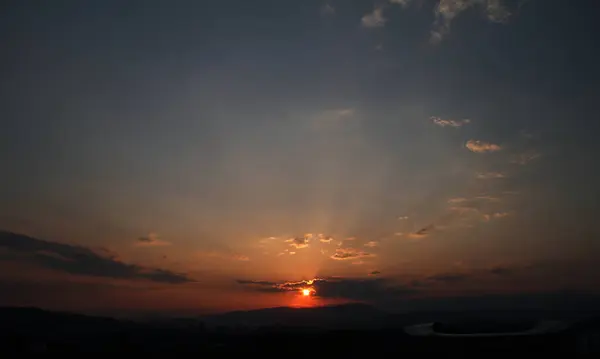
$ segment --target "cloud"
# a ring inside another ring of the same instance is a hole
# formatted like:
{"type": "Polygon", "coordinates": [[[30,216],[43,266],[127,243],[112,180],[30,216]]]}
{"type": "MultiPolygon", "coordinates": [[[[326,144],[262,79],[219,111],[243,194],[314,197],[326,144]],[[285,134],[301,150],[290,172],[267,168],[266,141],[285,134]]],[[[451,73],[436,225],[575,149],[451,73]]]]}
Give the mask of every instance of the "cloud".
{"type": "Polygon", "coordinates": [[[359,118],[356,116],[357,112],[354,108],[339,108],[335,109],[323,110],[313,115],[310,120],[313,131],[335,131],[343,127],[355,125],[359,118]]]}
{"type": "Polygon", "coordinates": [[[290,247],[291,246],[298,249],[307,248],[309,247],[310,241],[313,237],[313,235],[309,233],[307,234],[306,234],[302,237],[296,237],[286,240],[287,243],[290,243],[290,247]]]}
{"type": "Polygon", "coordinates": [[[371,257],[375,257],[375,254],[370,253],[366,252],[353,248],[338,248],[335,252],[330,258],[336,260],[347,260],[363,258],[371,257]]]}
{"type": "Polygon", "coordinates": [[[500,0],[440,0],[434,10],[435,20],[430,35],[430,42],[434,44],[441,42],[444,37],[450,32],[451,23],[455,18],[466,10],[472,7],[480,7],[484,12],[488,20],[497,23],[503,23],[507,21],[511,14],[502,3],[500,0]]]}
{"type": "Polygon", "coordinates": [[[57,243],[34,238],[0,230],[0,246],[11,252],[26,255],[28,260],[42,267],[74,274],[119,279],[145,279],[150,281],[175,284],[192,282],[194,281],[183,274],[161,269],[143,267],[132,264],[128,264],[118,260],[115,255],[105,251],[104,253],[92,250],[86,247],[57,243]]]}
{"type": "Polygon", "coordinates": [[[469,199],[460,197],[458,198],[452,198],[447,201],[451,205],[448,209],[459,214],[474,213],[480,214],[479,213],[493,202],[498,202],[501,200],[497,197],[481,195],[483,196],[477,196],[469,199]]]}
{"type": "Polygon", "coordinates": [[[532,139],[537,136],[524,129],[523,129],[519,131],[519,135],[524,138],[527,139],[532,139]]]}
{"type": "Polygon", "coordinates": [[[470,119],[466,119],[455,121],[457,120],[448,120],[442,119],[439,117],[430,117],[433,123],[441,127],[448,127],[459,128],[470,123],[471,121],[470,119]]]}
{"type": "Polygon", "coordinates": [[[426,226],[415,232],[407,234],[410,239],[421,239],[426,237],[435,229],[435,225],[433,224],[429,224],[431,225],[426,226]]]}
{"type": "Polygon", "coordinates": [[[512,160],[510,162],[514,164],[525,165],[532,161],[541,157],[541,154],[531,151],[532,152],[528,152],[514,156],[512,160]]]}
{"type": "Polygon", "coordinates": [[[496,202],[500,201],[500,198],[494,196],[486,195],[480,195],[482,196],[478,196],[474,197],[475,200],[486,201],[496,202]]]}
{"type": "Polygon", "coordinates": [[[217,258],[236,261],[250,261],[250,258],[247,256],[242,254],[230,252],[228,251],[206,251],[204,252],[199,252],[199,255],[204,257],[208,257],[217,258]]]}
{"type": "Polygon", "coordinates": [[[245,285],[250,285],[269,286],[273,286],[277,285],[277,282],[264,281],[246,280],[236,280],[237,283],[245,285]]]}
{"type": "Polygon", "coordinates": [[[377,270],[375,270],[369,273],[370,276],[375,276],[381,274],[381,272],[377,270]]]}
{"type": "Polygon", "coordinates": [[[498,172],[478,172],[476,176],[478,178],[476,179],[481,179],[485,180],[490,179],[499,179],[506,178],[506,176],[504,173],[498,172]]]}
{"type": "Polygon", "coordinates": [[[468,140],[464,146],[472,152],[479,153],[494,152],[499,151],[502,149],[499,145],[491,143],[481,141],[477,140],[468,140]]]}
{"type": "Polygon", "coordinates": [[[336,11],[336,10],[331,4],[327,3],[323,4],[320,9],[320,14],[323,16],[330,16],[335,15],[336,11]]]}
{"type": "Polygon", "coordinates": [[[257,247],[266,249],[272,243],[275,241],[279,240],[279,238],[275,236],[269,236],[271,237],[267,237],[259,239],[257,246],[257,247]]]}
{"type": "Polygon", "coordinates": [[[407,220],[410,218],[407,216],[401,216],[396,219],[400,220],[407,220]]]}
{"type": "Polygon", "coordinates": [[[313,288],[315,297],[335,299],[343,299],[365,301],[376,301],[407,297],[416,293],[415,289],[411,287],[395,283],[387,278],[350,278],[331,277],[327,278],[316,278],[311,280],[283,282],[257,281],[239,280],[236,282],[252,290],[267,292],[277,292],[281,293],[298,292],[302,289],[307,288],[313,288]]]}
{"type": "Polygon", "coordinates": [[[484,214],[483,217],[485,221],[489,221],[492,219],[499,219],[504,218],[510,215],[510,213],[506,212],[495,212],[497,213],[489,214],[484,214]]]}
{"type": "Polygon", "coordinates": [[[467,199],[463,197],[455,197],[457,198],[452,198],[448,200],[448,203],[454,204],[458,203],[462,203],[467,201],[467,199]]]}
{"type": "Polygon", "coordinates": [[[503,7],[501,0],[487,0],[486,9],[485,9],[487,17],[490,21],[498,23],[504,23],[510,18],[511,14],[504,5],[503,7]]]}
{"type": "Polygon", "coordinates": [[[469,279],[470,275],[466,274],[458,273],[453,273],[449,274],[440,274],[431,276],[427,278],[428,281],[437,282],[450,283],[454,283],[464,281],[468,279],[469,279]]]}
{"type": "Polygon", "coordinates": [[[352,108],[342,108],[338,109],[325,110],[319,113],[314,117],[315,122],[320,124],[331,123],[336,123],[352,118],[356,114],[356,110],[352,108]]]}
{"type": "Polygon", "coordinates": [[[248,256],[240,254],[234,254],[233,256],[232,254],[232,259],[239,261],[248,261],[251,259],[248,256]]]}
{"type": "Polygon", "coordinates": [[[390,0],[388,1],[392,4],[397,4],[403,6],[401,7],[406,7],[413,1],[411,0],[390,0]]]}
{"type": "Polygon", "coordinates": [[[373,12],[365,15],[361,18],[361,22],[363,27],[370,28],[374,28],[383,27],[387,21],[383,15],[383,7],[376,7],[373,12]]]}
{"type": "Polygon", "coordinates": [[[163,246],[167,246],[171,245],[171,243],[166,241],[161,240],[157,234],[153,233],[150,233],[146,236],[139,237],[137,243],[135,244],[136,246],[147,247],[163,246]]]}
{"type": "Polygon", "coordinates": [[[380,244],[376,241],[370,241],[366,243],[365,242],[364,246],[367,247],[371,248],[376,247],[380,244]]]}
{"type": "Polygon", "coordinates": [[[335,239],[331,236],[328,236],[321,234],[319,234],[318,237],[319,241],[323,243],[330,243],[335,239]]]}
{"type": "Polygon", "coordinates": [[[502,266],[496,266],[489,269],[489,273],[494,275],[501,276],[509,276],[515,274],[515,268],[506,267],[502,266]]]}

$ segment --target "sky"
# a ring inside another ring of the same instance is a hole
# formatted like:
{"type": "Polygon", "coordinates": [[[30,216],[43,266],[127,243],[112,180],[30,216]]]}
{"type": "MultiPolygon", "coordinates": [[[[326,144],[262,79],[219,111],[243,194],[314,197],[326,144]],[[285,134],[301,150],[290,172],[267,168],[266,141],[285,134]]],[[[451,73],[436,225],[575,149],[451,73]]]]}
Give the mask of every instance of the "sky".
{"type": "Polygon", "coordinates": [[[566,298],[598,294],[600,282],[593,274],[600,254],[600,231],[595,222],[600,212],[597,105],[600,91],[597,3],[592,0],[343,0],[109,1],[10,1],[2,5],[0,24],[4,50],[0,62],[0,277],[1,305],[29,305],[60,310],[122,312],[137,311],[206,313],[279,306],[316,306],[358,301],[396,310],[406,310],[427,304],[434,309],[459,300],[487,305],[472,298],[539,298],[560,294],[566,298]]]}

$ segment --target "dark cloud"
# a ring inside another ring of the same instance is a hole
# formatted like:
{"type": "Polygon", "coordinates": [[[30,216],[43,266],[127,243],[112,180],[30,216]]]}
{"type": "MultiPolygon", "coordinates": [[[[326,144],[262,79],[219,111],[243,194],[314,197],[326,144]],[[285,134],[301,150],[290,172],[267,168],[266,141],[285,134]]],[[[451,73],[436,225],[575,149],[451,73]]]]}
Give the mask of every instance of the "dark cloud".
{"type": "Polygon", "coordinates": [[[154,233],[150,233],[146,236],[143,236],[138,238],[137,246],[166,246],[171,245],[171,243],[160,239],[158,235],[154,233]]]}
{"type": "Polygon", "coordinates": [[[375,270],[371,272],[370,271],[369,275],[374,276],[381,274],[381,272],[377,270],[375,270]]]}
{"type": "Polygon", "coordinates": [[[498,267],[494,267],[489,270],[489,273],[500,276],[507,276],[511,275],[515,273],[515,268],[511,268],[507,267],[497,266],[498,267]]]}
{"type": "Polygon", "coordinates": [[[309,246],[310,240],[313,236],[312,234],[308,234],[302,237],[296,237],[286,240],[286,242],[290,243],[290,247],[291,246],[298,249],[302,248],[306,248],[309,246]]]}
{"type": "Polygon", "coordinates": [[[27,255],[29,260],[43,267],[75,274],[102,277],[124,279],[144,279],[158,282],[175,284],[193,281],[185,275],[161,269],[147,268],[119,261],[115,255],[92,250],[84,247],[52,242],[4,231],[0,231],[0,246],[5,248],[11,252],[27,255]]]}
{"type": "Polygon", "coordinates": [[[242,280],[237,280],[237,283],[247,285],[247,284],[251,285],[268,286],[274,286],[278,284],[276,282],[264,281],[242,280]]]}
{"type": "Polygon", "coordinates": [[[453,283],[464,281],[470,278],[472,276],[468,274],[458,273],[453,273],[455,274],[449,273],[451,274],[440,274],[428,277],[427,280],[436,282],[453,283]]]}
{"type": "Polygon", "coordinates": [[[426,226],[419,230],[415,232],[411,233],[408,234],[408,237],[412,239],[420,239],[426,237],[435,229],[435,225],[433,224],[429,224],[431,225],[426,226]]]}
{"type": "Polygon", "coordinates": [[[310,288],[314,290],[314,296],[323,298],[356,300],[373,302],[392,299],[400,297],[407,297],[416,293],[415,289],[408,286],[397,284],[386,278],[347,278],[332,277],[328,278],[319,278],[295,282],[280,282],[258,281],[238,280],[237,282],[253,290],[265,292],[297,292],[305,288],[310,288]]]}
{"type": "Polygon", "coordinates": [[[415,233],[415,234],[420,235],[425,235],[429,234],[429,232],[433,230],[435,227],[434,225],[430,225],[423,228],[416,232],[415,233]]]}

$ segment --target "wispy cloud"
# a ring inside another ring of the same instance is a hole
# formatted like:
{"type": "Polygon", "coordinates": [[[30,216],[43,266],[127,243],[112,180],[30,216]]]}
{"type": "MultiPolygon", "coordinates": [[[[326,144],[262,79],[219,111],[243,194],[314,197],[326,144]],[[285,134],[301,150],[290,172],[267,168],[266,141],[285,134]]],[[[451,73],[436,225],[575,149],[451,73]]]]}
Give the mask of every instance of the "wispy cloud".
{"type": "Polygon", "coordinates": [[[158,235],[155,233],[150,233],[146,236],[139,237],[135,245],[137,246],[144,247],[168,246],[172,244],[171,243],[160,239],[158,235]]]}
{"type": "Polygon", "coordinates": [[[506,176],[504,173],[500,172],[479,172],[476,174],[476,178],[484,180],[495,179],[499,179],[506,178],[506,176]]]}
{"type": "Polygon", "coordinates": [[[202,251],[198,254],[203,257],[209,257],[222,259],[236,261],[250,261],[250,258],[247,256],[242,254],[226,251],[202,251]]]}
{"type": "Polygon", "coordinates": [[[468,140],[465,145],[466,148],[475,153],[479,153],[494,152],[499,151],[502,149],[500,145],[495,144],[482,141],[478,140],[468,140]]]}
{"type": "Polygon", "coordinates": [[[485,11],[488,19],[493,22],[500,23],[504,23],[510,18],[511,14],[506,7],[502,4],[502,0],[487,0],[485,11]]]}
{"type": "Polygon", "coordinates": [[[251,259],[248,256],[240,254],[234,254],[233,256],[232,254],[232,259],[239,261],[248,261],[251,259]]]}
{"type": "Polygon", "coordinates": [[[375,254],[370,253],[354,248],[338,248],[335,252],[330,258],[336,260],[347,260],[363,258],[371,257],[375,257],[375,254]]]}
{"type": "Polygon", "coordinates": [[[434,44],[441,42],[446,35],[450,32],[451,24],[455,18],[468,9],[472,7],[480,7],[484,12],[489,21],[500,23],[504,23],[510,17],[510,13],[500,0],[439,0],[434,11],[435,20],[430,35],[430,42],[434,44]]]}
{"type": "Polygon", "coordinates": [[[455,198],[450,198],[447,202],[451,204],[462,203],[468,201],[468,199],[463,197],[453,197],[455,198]]]}
{"type": "Polygon", "coordinates": [[[426,237],[435,229],[435,225],[433,224],[429,224],[431,225],[426,226],[415,232],[410,233],[406,236],[411,239],[422,239],[426,237]]]}
{"type": "Polygon", "coordinates": [[[376,28],[385,26],[387,19],[383,17],[383,13],[384,7],[380,6],[374,9],[371,13],[364,15],[361,19],[362,26],[368,28],[376,28]]]}
{"type": "Polygon", "coordinates": [[[318,130],[335,129],[343,125],[349,121],[356,119],[356,110],[353,108],[340,108],[336,109],[331,109],[322,111],[316,114],[312,118],[312,124],[314,128],[318,130]]]}
{"type": "Polygon", "coordinates": [[[375,241],[370,241],[366,243],[363,245],[370,248],[377,247],[379,246],[379,242],[375,241]]]}
{"type": "Polygon", "coordinates": [[[185,283],[194,281],[186,275],[173,272],[168,270],[144,267],[133,264],[128,264],[121,261],[114,255],[109,252],[94,251],[89,248],[47,241],[0,230],[0,247],[4,247],[11,253],[18,253],[27,255],[26,260],[42,267],[74,274],[119,279],[144,279],[156,282],[169,283],[185,283]]]}
{"type": "Polygon", "coordinates": [[[477,213],[478,214],[484,209],[489,207],[493,203],[501,202],[498,197],[489,196],[485,195],[481,195],[467,199],[462,197],[448,199],[448,204],[450,205],[449,210],[450,210],[459,214],[477,213]]]}
{"type": "Polygon", "coordinates": [[[264,248],[276,241],[280,239],[279,238],[275,236],[271,236],[269,237],[261,238],[258,242],[258,247],[260,248],[264,248]]]}
{"type": "Polygon", "coordinates": [[[320,9],[320,14],[323,16],[330,16],[335,15],[336,11],[336,10],[331,4],[327,3],[326,3],[322,5],[320,9]]]}
{"type": "Polygon", "coordinates": [[[499,219],[507,217],[511,214],[507,212],[495,212],[497,213],[489,214],[484,214],[483,217],[485,221],[489,221],[492,219],[499,219]]]}
{"type": "Polygon", "coordinates": [[[532,161],[533,161],[541,157],[540,153],[534,151],[530,151],[525,153],[514,156],[512,160],[511,161],[512,164],[526,165],[532,161]]]}
{"type": "Polygon", "coordinates": [[[454,120],[443,119],[439,117],[430,117],[430,120],[435,124],[441,127],[448,127],[459,128],[472,122],[470,119],[454,120]]]}
{"type": "Polygon", "coordinates": [[[411,0],[390,0],[388,1],[392,4],[397,4],[402,6],[403,7],[407,7],[413,1],[411,0]]]}
{"type": "Polygon", "coordinates": [[[410,218],[407,216],[400,216],[396,219],[401,220],[407,220],[410,218]]]}

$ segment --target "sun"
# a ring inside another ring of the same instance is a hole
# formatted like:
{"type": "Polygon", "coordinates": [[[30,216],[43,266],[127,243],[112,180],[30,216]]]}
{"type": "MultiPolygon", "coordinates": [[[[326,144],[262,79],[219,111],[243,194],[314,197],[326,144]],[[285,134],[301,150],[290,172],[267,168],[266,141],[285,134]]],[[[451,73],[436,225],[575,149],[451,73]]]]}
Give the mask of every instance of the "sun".
{"type": "Polygon", "coordinates": [[[311,292],[311,290],[309,289],[302,289],[302,295],[305,296],[310,296],[311,292]]]}

